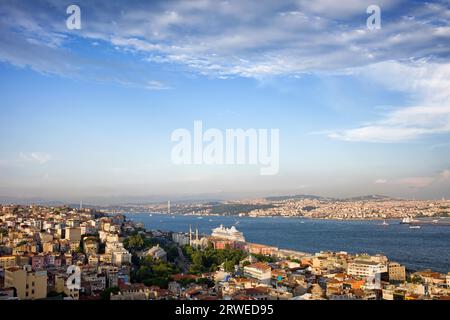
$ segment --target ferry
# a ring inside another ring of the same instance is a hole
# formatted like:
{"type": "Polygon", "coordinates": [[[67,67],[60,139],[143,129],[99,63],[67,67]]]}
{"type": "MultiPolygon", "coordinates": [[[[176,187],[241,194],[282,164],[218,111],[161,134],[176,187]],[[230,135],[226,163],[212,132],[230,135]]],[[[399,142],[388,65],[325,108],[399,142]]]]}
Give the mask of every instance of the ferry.
{"type": "Polygon", "coordinates": [[[421,229],[421,226],[411,226],[408,228],[413,229],[421,229]]]}

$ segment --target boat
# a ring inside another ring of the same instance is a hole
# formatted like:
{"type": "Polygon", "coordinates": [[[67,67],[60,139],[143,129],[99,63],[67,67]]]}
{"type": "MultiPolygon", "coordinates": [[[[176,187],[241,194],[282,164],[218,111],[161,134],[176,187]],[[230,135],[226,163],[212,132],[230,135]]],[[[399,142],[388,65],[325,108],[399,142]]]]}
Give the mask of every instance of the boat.
{"type": "Polygon", "coordinates": [[[245,242],[245,238],[242,232],[238,231],[233,225],[231,228],[226,228],[222,225],[220,225],[220,227],[213,229],[212,232],[211,236],[217,238],[225,239],[235,241],[241,242],[245,242]]]}
{"type": "Polygon", "coordinates": [[[384,226],[389,226],[389,222],[388,224],[386,221],[385,219],[381,225],[384,226]]]}
{"type": "Polygon", "coordinates": [[[413,229],[421,229],[421,226],[411,226],[408,228],[413,229]]]}
{"type": "Polygon", "coordinates": [[[151,217],[154,215],[150,214],[148,215],[151,217]]]}
{"type": "Polygon", "coordinates": [[[401,222],[399,223],[402,224],[408,224],[420,222],[419,220],[411,218],[412,217],[406,217],[408,218],[403,218],[401,222]]]}
{"type": "Polygon", "coordinates": [[[414,221],[413,220],[413,219],[409,217],[406,217],[405,219],[404,217],[400,223],[401,224],[409,224],[414,221]]]}

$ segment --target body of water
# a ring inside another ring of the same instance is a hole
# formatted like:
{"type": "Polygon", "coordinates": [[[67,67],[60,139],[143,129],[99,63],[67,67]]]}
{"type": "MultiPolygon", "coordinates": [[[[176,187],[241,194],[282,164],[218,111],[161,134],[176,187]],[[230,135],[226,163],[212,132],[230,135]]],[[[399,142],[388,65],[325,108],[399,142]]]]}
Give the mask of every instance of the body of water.
{"type": "Polygon", "coordinates": [[[211,230],[222,224],[226,227],[236,226],[238,230],[243,232],[248,242],[258,243],[275,246],[281,249],[289,249],[312,253],[323,251],[345,251],[352,253],[385,254],[391,261],[395,261],[405,265],[410,269],[415,270],[430,268],[437,271],[446,273],[450,271],[450,226],[440,226],[426,225],[418,229],[410,229],[408,225],[403,225],[396,221],[388,221],[389,226],[382,226],[380,221],[352,221],[318,220],[299,218],[285,218],[281,217],[265,218],[236,217],[224,216],[207,216],[199,217],[195,216],[165,215],[144,213],[140,214],[133,213],[125,215],[131,220],[143,223],[148,230],[160,230],[165,231],[188,232],[191,224],[194,230],[198,227],[200,234],[211,234],[211,230]]]}

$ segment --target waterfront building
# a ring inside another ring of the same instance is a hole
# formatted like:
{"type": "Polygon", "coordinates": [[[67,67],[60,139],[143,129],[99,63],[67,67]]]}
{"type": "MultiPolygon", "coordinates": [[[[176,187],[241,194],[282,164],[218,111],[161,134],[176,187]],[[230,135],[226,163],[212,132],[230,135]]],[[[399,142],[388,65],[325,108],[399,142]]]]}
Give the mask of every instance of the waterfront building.
{"type": "Polygon", "coordinates": [[[347,273],[350,275],[366,277],[372,276],[376,274],[382,273],[388,271],[387,266],[386,264],[379,263],[371,261],[361,260],[356,260],[354,261],[349,263],[347,269],[347,273]]]}
{"type": "Polygon", "coordinates": [[[278,248],[270,246],[258,244],[248,243],[247,246],[247,251],[250,253],[254,254],[267,255],[271,255],[275,254],[278,250],[278,248]]]}
{"type": "Polygon", "coordinates": [[[200,239],[198,228],[196,228],[195,235],[195,239],[193,239],[193,235],[192,230],[190,227],[189,236],[189,240],[190,246],[191,246],[197,249],[204,249],[208,247],[209,243],[208,239],[205,237],[201,237],[200,239]]]}
{"type": "Polygon", "coordinates": [[[389,262],[388,266],[388,270],[389,280],[390,281],[404,282],[406,279],[406,270],[405,266],[403,266],[396,262],[389,262]]]}

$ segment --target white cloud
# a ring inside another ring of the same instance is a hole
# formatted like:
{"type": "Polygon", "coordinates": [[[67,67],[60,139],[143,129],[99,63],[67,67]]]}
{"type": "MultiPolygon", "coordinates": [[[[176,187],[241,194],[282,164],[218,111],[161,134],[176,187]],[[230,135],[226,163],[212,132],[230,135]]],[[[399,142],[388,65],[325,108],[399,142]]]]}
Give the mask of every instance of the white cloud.
{"type": "Polygon", "coordinates": [[[391,185],[395,185],[399,186],[400,185],[415,189],[419,189],[431,187],[432,185],[443,186],[447,186],[450,181],[450,170],[446,169],[430,176],[408,177],[390,180],[385,182],[391,185]]]}
{"type": "Polygon", "coordinates": [[[410,95],[411,99],[416,101],[418,105],[400,107],[389,111],[378,120],[367,123],[357,128],[341,130],[328,133],[330,138],[348,141],[387,142],[401,142],[437,134],[446,134],[450,133],[450,86],[450,63],[431,63],[424,61],[413,62],[406,64],[393,61],[389,61],[370,66],[357,72],[362,75],[382,84],[389,89],[404,92],[410,95]]]}
{"type": "MultiPolygon", "coordinates": [[[[398,60],[411,58],[412,53],[417,54],[412,58],[433,57],[447,57],[450,50],[445,44],[450,38],[447,18],[450,14],[445,4],[411,4],[405,0],[377,1],[383,12],[393,14],[395,18],[384,17],[382,30],[375,32],[367,31],[365,24],[367,6],[373,3],[367,0],[354,0],[339,2],[327,0],[254,1],[246,0],[217,2],[213,0],[189,1],[180,0],[155,3],[142,1],[125,8],[119,3],[80,2],[85,22],[81,30],[75,34],[92,42],[107,43],[129,52],[136,52],[154,62],[179,64],[199,73],[217,77],[236,76],[256,78],[269,75],[293,75],[306,72],[344,72],[348,69],[393,59],[398,60]],[[414,19],[408,18],[407,13],[414,14],[414,19]]],[[[0,51],[0,59],[19,65],[29,65],[38,70],[44,71],[57,69],[63,72],[75,72],[90,60],[63,54],[54,58],[56,50],[66,48],[73,38],[73,32],[68,32],[59,14],[64,4],[42,1],[39,6],[31,3],[21,4],[11,1],[2,6],[3,17],[0,39],[16,39],[16,45],[26,47],[21,41],[23,37],[32,38],[40,45],[33,50],[34,58],[22,50],[18,52],[13,45],[0,51]],[[44,52],[45,43],[51,43],[52,52],[44,52]]]]}
{"type": "Polygon", "coordinates": [[[25,153],[21,152],[19,156],[22,161],[28,162],[32,162],[40,164],[45,164],[51,160],[52,158],[52,156],[50,154],[41,152],[37,152],[25,153]]]}
{"type": "Polygon", "coordinates": [[[169,89],[171,88],[163,83],[163,82],[155,80],[150,80],[152,81],[148,81],[147,85],[145,87],[146,89],[151,90],[164,90],[169,89]]]}
{"type": "Polygon", "coordinates": [[[385,179],[377,179],[375,182],[375,184],[386,184],[387,182],[387,180],[385,179]]]}

